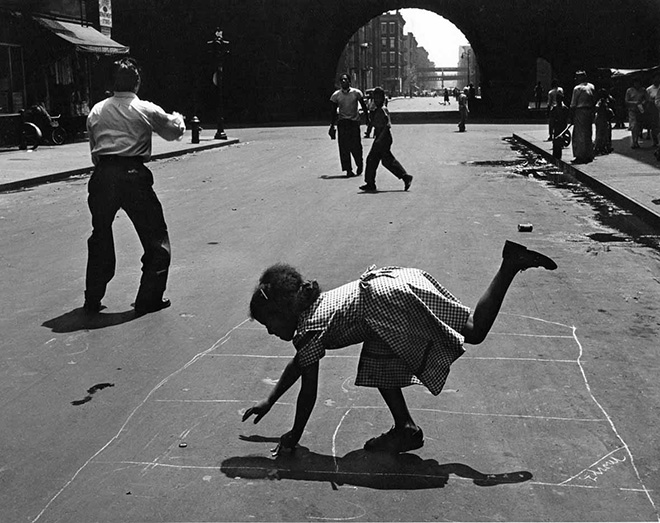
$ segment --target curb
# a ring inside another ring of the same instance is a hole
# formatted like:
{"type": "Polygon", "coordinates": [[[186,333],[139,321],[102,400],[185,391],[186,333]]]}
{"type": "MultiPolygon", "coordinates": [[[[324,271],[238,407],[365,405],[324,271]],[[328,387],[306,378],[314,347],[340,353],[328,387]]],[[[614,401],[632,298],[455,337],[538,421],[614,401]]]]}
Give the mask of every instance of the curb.
{"type": "Polygon", "coordinates": [[[544,157],[544,159],[560,168],[563,172],[568,174],[595,191],[608,198],[621,207],[631,212],[648,224],[656,228],[660,228],[660,215],[654,210],[640,203],[619,190],[614,188],[608,184],[578,169],[565,161],[554,158],[551,153],[533,143],[520,135],[513,133],[514,140],[527,146],[532,149],[537,153],[544,157]]]}
{"type": "MultiPolygon", "coordinates": [[[[17,181],[0,184],[0,193],[14,191],[29,187],[60,181],[76,176],[90,173],[94,170],[94,165],[84,167],[21,180],[17,181]]],[[[219,142],[215,142],[211,144],[159,153],[153,154],[150,161],[161,160],[184,155],[200,151],[218,148],[239,143],[239,139],[229,139],[219,142]]]]}

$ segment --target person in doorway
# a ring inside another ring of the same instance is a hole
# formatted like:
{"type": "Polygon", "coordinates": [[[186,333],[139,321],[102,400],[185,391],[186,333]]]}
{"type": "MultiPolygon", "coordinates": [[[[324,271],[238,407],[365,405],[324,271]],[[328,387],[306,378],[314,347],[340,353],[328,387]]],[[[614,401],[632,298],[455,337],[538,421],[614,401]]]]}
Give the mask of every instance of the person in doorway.
{"type": "Polygon", "coordinates": [[[348,177],[361,175],[363,171],[363,153],[360,130],[360,114],[358,104],[362,107],[366,116],[367,124],[369,123],[369,111],[362,92],[358,89],[351,87],[351,80],[349,74],[343,74],[340,78],[341,88],[337,90],[331,95],[332,113],[329,134],[332,138],[337,134],[341,167],[348,177]],[[352,168],[351,155],[356,165],[356,173],[352,168]]]}
{"type": "Polygon", "coordinates": [[[541,104],[543,96],[543,89],[542,85],[540,81],[538,81],[534,88],[535,109],[538,110],[541,108],[541,104]]]}
{"type": "Polygon", "coordinates": [[[392,141],[390,112],[384,107],[385,99],[385,95],[384,90],[380,87],[375,87],[372,93],[372,97],[376,108],[373,113],[371,120],[374,130],[374,141],[366,160],[365,179],[365,185],[361,186],[360,190],[367,192],[377,192],[375,181],[377,168],[380,162],[395,176],[404,182],[404,190],[408,192],[414,176],[407,174],[405,169],[394,156],[391,151],[392,141]]]}
{"type": "Polygon", "coordinates": [[[245,411],[242,420],[246,422],[252,415],[256,424],[268,413],[283,394],[302,377],[292,429],[281,437],[275,454],[293,451],[300,440],[315,405],[319,379],[319,364],[326,351],[363,343],[355,382],[357,386],[378,388],[395,422],[391,430],[366,442],[364,449],[375,452],[400,453],[421,448],[425,442],[422,430],[413,419],[406,403],[402,389],[413,384],[423,384],[434,396],[440,393],[448,376],[451,364],[464,353],[464,343],[477,345],[484,341],[495,321],[510,286],[519,272],[536,267],[554,270],[558,265],[549,257],[507,240],[504,246],[500,268],[473,310],[463,304],[427,272],[418,269],[394,267],[370,268],[357,280],[323,293],[316,281],[305,280],[295,268],[284,264],[273,265],[262,274],[250,302],[250,316],[265,326],[270,334],[293,343],[297,353],[287,365],[274,388],[267,398],[245,411]]]}
{"type": "Polygon", "coordinates": [[[153,188],[153,175],[145,165],[151,156],[153,131],[168,141],[180,139],[185,131],[183,116],[177,113],[168,114],[156,104],[138,99],[137,93],[140,87],[141,77],[137,62],[130,58],[122,58],[113,65],[114,95],[95,104],[86,120],[92,160],[95,167],[88,186],[88,203],[91,214],[93,231],[88,240],[88,255],[84,309],[88,313],[100,313],[107,285],[114,276],[116,262],[112,227],[115,216],[120,208],[124,210],[135,227],[144,250],[141,281],[135,302],[135,312],[139,315],[157,311],[170,306],[170,301],[163,298],[168,276],[171,254],[168,232],[161,204],[153,188]]]}
{"type": "Polygon", "coordinates": [[[625,94],[625,100],[628,111],[629,126],[631,133],[631,148],[636,149],[640,148],[639,142],[641,135],[645,110],[648,99],[648,92],[643,87],[640,78],[635,78],[631,87],[628,88],[625,94]]]}
{"type": "Polygon", "coordinates": [[[576,84],[573,90],[570,106],[573,129],[572,145],[574,157],[573,163],[579,164],[588,163],[594,160],[593,141],[593,125],[595,102],[595,86],[588,81],[586,72],[582,71],[577,71],[575,77],[576,84]]]}
{"type": "Polygon", "coordinates": [[[460,132],[466,132],[466,123],[469,113],[468,96],[468,92],[469,88],[465,87],[458,97],[458,103],[460,120],[458,126],[460,132]]]}

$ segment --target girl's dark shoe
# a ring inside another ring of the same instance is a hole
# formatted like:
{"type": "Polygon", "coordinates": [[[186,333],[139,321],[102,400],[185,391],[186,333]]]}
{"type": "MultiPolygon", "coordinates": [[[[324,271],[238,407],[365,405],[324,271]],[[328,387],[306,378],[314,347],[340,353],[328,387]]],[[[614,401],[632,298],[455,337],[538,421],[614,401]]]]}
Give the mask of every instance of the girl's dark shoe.
{"type": "Polygon", "coordinates": [[[512,263],[518,270],[523,271],[529,268],[542,267],[548,270],[555,270],[558,266],[552,259],[538,252],[528,249],[524,246],[507,240],[504,246],[502,255],[503,259],[512,263]]]}
{"type": "Polygon", "coordinates": [[[372,438],[365,443],[364,450],[372,452],[385,452],[395,454],[406,452],[421,448],[424,443],[424,439],[423,432],[421,428],[414,429],[409,427],[399,429],[392,427],[389,431],[377,437],[372,438]]]}
{"type": "Polygon", "coordinates": [[[403,176],[404,187],[404,191],[408,191],[411,185],[413,180],[413,176],[411,175],[407,175],[407,174],[403,176]]]}
{"type": "Polygon", "coordinates": [[[360,190],[366,192],[377,192],[377,189],[375,185],[372,185],[366,184],[364,185],[359,187],[360,190]]]}

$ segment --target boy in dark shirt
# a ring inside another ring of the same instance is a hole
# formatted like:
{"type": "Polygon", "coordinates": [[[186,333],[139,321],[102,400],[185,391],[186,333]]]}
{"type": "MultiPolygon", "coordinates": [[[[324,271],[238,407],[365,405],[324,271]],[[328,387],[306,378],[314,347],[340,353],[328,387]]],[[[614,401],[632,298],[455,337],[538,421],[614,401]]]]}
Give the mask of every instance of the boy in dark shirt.
{"type": "Polygon", "coordinates": [[[564,96],[562,92],[557,92],[556,99],[556,105],[550,110],[550,120],[551,134],[553,137],[553,158],[562,159],[562,150],[565,145],[564,140],[564,133],[567,129],[570,110],[563,102],[564,96]]]}
{"type": "Polygon", "coordinates": [[[365,179],[365,185],[361,186],[360,190],[367,192],[376,192],[377,190],[375,182],[376,172],[380,162],[398,178],[404,182],[404,190],[407,192],[411,185],[413,177],[407,173],[405,169],[396,159],[391,151],[392,142],[391,123],[388,110],[384,107],[385,99],[385,95],[384,90],[380,87],[375,87],[372,94],[373,101],[377,108],[372,112],[371,123],[374,129],[374,141],[366,160],[365,179]]]}

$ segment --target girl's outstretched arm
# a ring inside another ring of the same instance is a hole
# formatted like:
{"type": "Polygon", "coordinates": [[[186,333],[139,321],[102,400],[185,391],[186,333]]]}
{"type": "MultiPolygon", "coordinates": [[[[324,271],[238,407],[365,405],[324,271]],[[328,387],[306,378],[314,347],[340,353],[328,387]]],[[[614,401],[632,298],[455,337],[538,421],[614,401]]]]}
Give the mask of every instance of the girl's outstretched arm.
{"type": "Polygon", "coordinates": [[[255,415],[254,424],[258,423],[270,410],[280,397],[294,385],[302,373],[294,357],[286,366],[280,378],[267,399],[261,402],[255,406],[248,409],[243,416],[242,421],[246,421],[250,416],[255,415]]]}
{"type": "Polygon", "coordinates": [[[281,436],[279,446],[273,451],[276,456],[282,451],[292,451],[302,436],[305,427],[312,413],[317,398],[319,362],[301,369],[302,377],[302,383],[297,402],[294,423],[292,430],[281,436]]]}

